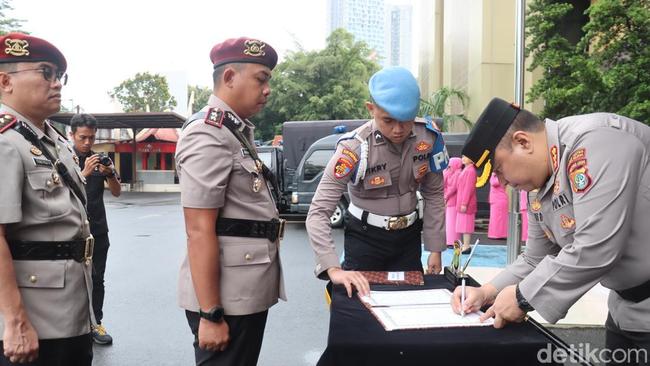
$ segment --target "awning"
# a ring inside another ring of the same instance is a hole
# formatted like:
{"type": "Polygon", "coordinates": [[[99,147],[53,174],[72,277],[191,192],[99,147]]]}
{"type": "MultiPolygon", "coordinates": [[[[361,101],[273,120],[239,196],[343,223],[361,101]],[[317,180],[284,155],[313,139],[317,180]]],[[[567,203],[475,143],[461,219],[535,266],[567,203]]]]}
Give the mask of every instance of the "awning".
{"type": "MultiPolygon", "coordinates": [[[[97,119],[98,124],[98,128],[104,128],[108,129],[119,128],[139,129],[148,128],[181,128],[185,118],[174,112],[132,112],[130,113],[88,113],[97,119]]],[[[70,120],[75,113],[57,113],[48,119],[70,126],[70,120]]]]}

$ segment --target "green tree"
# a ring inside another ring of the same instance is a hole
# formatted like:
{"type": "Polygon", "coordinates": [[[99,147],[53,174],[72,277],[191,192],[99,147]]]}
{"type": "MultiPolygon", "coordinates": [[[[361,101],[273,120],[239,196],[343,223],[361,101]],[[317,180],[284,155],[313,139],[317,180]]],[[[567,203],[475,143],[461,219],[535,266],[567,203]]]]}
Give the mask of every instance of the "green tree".
{"type": "Polygon", "coordinates": [[[464,113],[469,104],[469,96],[462,90],[450,87],[442,87],[428,98],[428,100],[421,99],[420,108],[418,114],[420,116],[429,116],[442,119],[442,125],[438,126],[442,131],[448,131],[451,125],[458,121],[462,121],[467,128],[471,129],[472,125],[471,121],[467,119],[464,113]],[[460,109],[461,113],[453,113],[454,106],[460,109]]]}
{"type": "Polygon", "coordinates": [[[305,51],[301,49],[289,53],[284,62],[280,63],[274,71],[271,81],[272,92],[265,109],[254,118],[258,127],[259,138],[269,139],[280,130],[281,123],[290,120],[316,120],[365,118],[369,115],[363,103],[369,99],[367,87],[368,79],[381,67],[370,58],[372,51],[364,42],[355,42],[353,35],[342,29],[337,29],[328,36],[326,48],[319,51],[305,51]]]}
{"type": "Polygon", "coordinates": [[[150,112],[160,112],[170,110],[175,107],[177,103],[174,97],[170,95],[168,84],[165,77],[157,74],[152,74],[145,72],[143,73],[138,73],[131,79],[123,81],[119,86],[115,87],[109,95],[117,100],[122,106],[125,112],[146,112],[148,107],[150,112]]]}
{"type": "Polygon", "coordinates": [[[24,32],[21,28],[22,24],[25,21],[23,20],[7,17],[6,13],[8,9],[9,10],[13,10],[9,0],[0,0],[0,36],[13,31],[17,31],[24,32]]]}
{"type": "Polygon", "coordinates": [[[212,94],[212,90],[210,88],[197,85],[193,86],[188,85],[188,100],[191,100],[192,93],[194,93],[193,105],[192,106],[192,111],[195,112],[199,110],[204,107],[207,103],[209,98],[212,94]]]}
{"type": "Polygon", "coordinates": [[[528,101],[544,99],[543,117],[558,118],[570,115],[600,111],[619,113],[646,123],[650,122],[650,39],[650,0],[600,0],[591,5],[586,12],[586,24],[577,35],[566,30],[573,24],[571,17],[575,15],[574,5],[565,1],[551,0],[535,0],[529,6],[526,23],[529,39],[526,55],[532,55],[531,71],[537,68],[543,69],[543,77],[533,86],[528,94],[528,101]]]}

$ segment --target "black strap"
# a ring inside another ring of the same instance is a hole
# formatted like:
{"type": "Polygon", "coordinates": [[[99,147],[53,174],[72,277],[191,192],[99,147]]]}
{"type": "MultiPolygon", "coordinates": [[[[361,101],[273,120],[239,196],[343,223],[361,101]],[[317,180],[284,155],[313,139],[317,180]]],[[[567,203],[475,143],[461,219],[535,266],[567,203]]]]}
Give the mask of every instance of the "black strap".
{"type": "Polygon", "coordinates": [[[13,260],[57,260],[72,259],[78,262],[83,262],[85,258],[86,240],[81,240],[49,242],[37,241],[30,241],[8,240],[9,247],[13,260]]]}
{"type": "Polygon", "coordinates": [[[628,289],[622,290],[618,290],[616,291],[623,299],[637,303],[642,301],[650,297],[650,279],[640,285],[628,289]]]}
{"type": "Polygon", "coordinates": [[[216,231],[217,235],[222,236],[252,237],[255,238],[266,238],[272,242],[275,242],[277,238],[281,236],[281,232],[282,226],[280,220],[275,218],[269,221],[261,221],[244,219],[222,218],[218,218],[216,225],[216,231]]]}
{"type": "MultiPolygon", "coordinates": [[[[243,125],[243,122],[239,120],[235,114],[229,111],[225,111],[225,115],[223,119],[223,123],[236,138],[245,149],[248,150],[252,158],[266,180],[271,183],[276,206],[279,206],[280,192],[278,181],[275,175],[263,162],[259,157],[257,151],[243,134],[239,128],[243,125]]],[[[185,129],[188,125],[197,120],[205,119],[207,115],[207,112],[197,112],[186,120],[181,129],[185,129]]]]}
{"type": "Polygon", "coordinates": [[[82,203],[84,210],[86,210],[87,201],[80,188],[74,181],[67,168],[61,161],[53,156],[49,149],[45,147],[42,141],[38,137],[36,133],[23,121],[20,121],[15,125],[14,129],[19,133],[27,140],[39,149],[43,154],[53,165],[60,176],[73,193],[82,203]]]}

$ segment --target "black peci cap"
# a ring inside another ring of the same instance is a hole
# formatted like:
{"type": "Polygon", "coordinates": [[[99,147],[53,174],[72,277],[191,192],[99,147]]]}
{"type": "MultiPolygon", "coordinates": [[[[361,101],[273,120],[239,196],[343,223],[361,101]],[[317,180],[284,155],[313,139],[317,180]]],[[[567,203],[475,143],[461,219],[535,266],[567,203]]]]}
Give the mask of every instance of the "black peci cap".
{"type": "Polygon", "coordinates": [[[520,110],[520,108],[499,98],[493,98],[484,110],[477,120],[462,150],[462,154],[472,160],[477,168],[485,167],[482,176],[489,176],[492,166],[491,161],[496,147],[505,134],[520,110]]]}

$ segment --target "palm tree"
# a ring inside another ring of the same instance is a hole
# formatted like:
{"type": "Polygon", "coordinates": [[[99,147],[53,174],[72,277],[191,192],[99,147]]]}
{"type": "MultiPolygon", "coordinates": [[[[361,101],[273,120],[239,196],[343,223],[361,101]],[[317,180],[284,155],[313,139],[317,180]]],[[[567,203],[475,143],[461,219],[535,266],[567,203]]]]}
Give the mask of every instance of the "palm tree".
{"type": "Polygon", "coordinates": [[[446,131],[451,124],[460,120],[471,130],[472,124],[465,116],[464,112],[469,104],[469,96],[462,90],[444,86],[429,97],[428,100],[421,99],[419,114],[421,116],[430,116],[436,118],[442,118],[443,121],[440,127],[442,131],[446,131]],[[462,112],[457,114],[448,114],[447,110],[451,109],[451,105],[455,100],[462,108],[462,112]]]}

